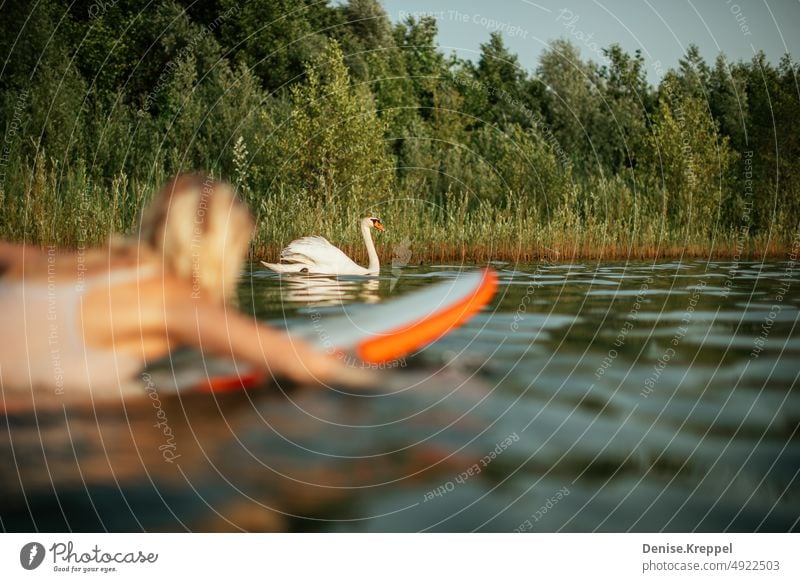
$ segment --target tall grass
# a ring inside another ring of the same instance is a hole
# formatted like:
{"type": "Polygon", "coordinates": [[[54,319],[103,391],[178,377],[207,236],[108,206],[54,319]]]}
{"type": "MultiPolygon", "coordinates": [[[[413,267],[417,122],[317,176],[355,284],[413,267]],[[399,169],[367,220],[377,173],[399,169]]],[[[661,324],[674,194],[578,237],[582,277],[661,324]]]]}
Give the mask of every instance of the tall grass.
{"type": "MultiPolygon", "coordinates": [[[[670,220],[657,211],[665,192],[638,193],[621,177],[572,185],[562,201],[545,209],[530,202],[530,197],[506,192],[503,205],[468,193],[449,191],[434,201],[415,191],[398,190],[366,204],[345,196],[324,199],[310,193],[278,186],[274,192],[262,194],[243,187],[240,192],[258,221],[251,248],[251,258],[275,260],[283,246],[295,238],[312,234],[323,235],[359,262],[367,259],[357,222],[365,215],[378,215],[387,227],[386,233],[373,233],[383,264],[409,252],[412,265],[448,262],[484,263],[488,261],[535,261],[544,257],[569,259],[648,259],[668,257],[756,258],[786,254],[790,244],[791,227],[756,234],[727,225],[703,230],[670,220]]],[[[65,167],[39,151],[30,164],[12,163],[7,171],[0,218],[0,238],[44,246],[53,245],[72,249],[106,244],[112,234],[134,232],[139,212],[168,175],[163,172],[153,173],[150,179],[131,179],[122,171],[107,182],[94,182],[81,162],[65,167]]],[[[697,221],[708,226],[707,216],[697,221]]]]}
{"type": "Polygon", "coordinates": [[[44,152],[39,152],[30,167],[19,163],[10,165],[1,195],[0,236],[6,240],[42,246],[55,246],[73,249],[105,245],[112,235],[132,232],[140,211],[167,176],[160,174],[154,175],[151,181],[130,180],[123,171],[108,181],[98,182],[89,177],[83,162],[67,168],[55,161],[46,159],[44,152]]]}
{"type": "Polygon", "coordinates": [[[323,205],[309,196],[291,195],[281,192],[263,201],[252,248],[253,258],[275,260],[283,246],[297,237],[312,234],[323,235],[357,261],[367,261],[366,252],[358,226],[358,219],[369,214],[379,215],[387,229],[385,233],[372,233],[383,263],[404,259],[410,250],[410,264],[430,264],[449,262],[480,264],[490,261],[527,262],[556,257],[561,260],[580,259],[652,259],[670,257],[756,258],[786,254],[789,238],[770,238],[763,234],[742,236],[741,231],[725,230],[703,232],[658,221],[646,206],[637,206],[622,217],[619,212],[600,212],[603,201],[633,198],[633,193],[621,180],[601,183],[597,190],[580,190],[570,203],[562,204],[549,216],[542,216],[536,207],[526,206],[525,200],[509,194],[510,203],[501,208],[485,200],[475,200],[466,195],[448,194],[440,205],[400,192],[368,207],[356,207],[342,200],[323,205]]]}

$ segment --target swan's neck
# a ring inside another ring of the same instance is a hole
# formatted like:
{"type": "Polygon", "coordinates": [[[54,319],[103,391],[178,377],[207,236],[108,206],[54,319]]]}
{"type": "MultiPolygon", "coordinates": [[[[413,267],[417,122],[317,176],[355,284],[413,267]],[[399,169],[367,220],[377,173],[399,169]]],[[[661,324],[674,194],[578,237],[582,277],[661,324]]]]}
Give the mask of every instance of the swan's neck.
{"type": "Polygon", "coordinates": [[[370,227],[368,224],[362,223],[361,228],[369,259],[369,263],[367,269],[370,273],[378,273],[380,268],[379,258],[370,232],[370,227]]]}

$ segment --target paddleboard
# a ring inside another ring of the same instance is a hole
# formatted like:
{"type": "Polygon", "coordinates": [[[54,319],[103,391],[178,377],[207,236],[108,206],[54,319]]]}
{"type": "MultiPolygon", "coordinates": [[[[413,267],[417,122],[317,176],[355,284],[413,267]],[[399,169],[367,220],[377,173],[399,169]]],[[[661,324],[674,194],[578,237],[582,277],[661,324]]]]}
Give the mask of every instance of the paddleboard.
{"type": "MultiPolygon", "coordinates": [[[[497,275],[491,268],[466,273],[396,298],[391,298],[379,304],[346,306],[345,314],[333,315],[314,312],[305,323],[289,325],[288,332],[329,353],[346,354],[368,364],[383,364],[397,360],[436,340],[464,323],[492,300],[497,288],[497,275]]],[[[166,385],[178,391],[195,390],[218,392],[244,389],[265,384],[270,375],[226,361],[204,357],[199,352],[193,365],[185,357],[177,363],[173,357],[168,370],[150,373],[158,387],[166,385]]]]}
{"type": "Polygon", "coordinates": [[[465,322],[491,300],[497,289],[497,274],[489,268],[468,273],[375,305],[361,306],[351,313],[330,317],[318,314],[310,317],[311,321],[305,324],[291,327],[290,334],[302,338],[321,349],[352,354],[367,363],[384,363],[404,356],[421,347],[434,341],[465,322]]]}

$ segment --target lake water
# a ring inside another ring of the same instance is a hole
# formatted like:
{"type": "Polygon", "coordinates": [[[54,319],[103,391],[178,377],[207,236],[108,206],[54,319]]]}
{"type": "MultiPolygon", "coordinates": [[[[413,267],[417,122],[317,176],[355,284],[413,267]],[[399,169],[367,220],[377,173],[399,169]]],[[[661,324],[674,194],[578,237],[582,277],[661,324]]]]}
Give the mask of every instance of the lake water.
{"type": "MultiPolygon", "coordinates": [[[[547,261],[529,265],[494,264],[500,275],[500,290],[491,305],[466,325],[380,373],[374,392],[271,387],[229,394],[161,395],[119,405],[89,405],[7,416],[2,431],[0,518],[5,530],[91,530],[494,531],[797,531],[800,517],[799,363],[800,268],[792,262],[744,263],[690,261],[617,263],[547,261]]],[[[385,268],[379,279],[280,278],[255,265],[245,272],[239,294],[240,309],[279,325],[307,324],[310,314],[357,310],[458,274],[463,266],[385,268]]]]}

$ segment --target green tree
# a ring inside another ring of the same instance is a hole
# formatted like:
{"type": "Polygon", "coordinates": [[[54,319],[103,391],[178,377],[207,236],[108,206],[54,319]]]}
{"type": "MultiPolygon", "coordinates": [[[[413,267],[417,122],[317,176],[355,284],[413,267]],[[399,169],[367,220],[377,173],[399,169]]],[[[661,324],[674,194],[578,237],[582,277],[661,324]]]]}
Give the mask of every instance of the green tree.
{"type": "Polygon", "coordinates": [[[737,150],[741,152],[746,142],[746,128],[748,124],[748,107],[747,80],[742,65],[729,64],[722,53],[716,60],[714,68],[710,73],[708,84],[708,97],[710,110],[714,118],[719,124],[721,133],[730,137],[732,146],[737,150]]]}
{"type": "Polygon", "coordinates": [[[777,162],[778,176],[776,186],[780,187],[783,193],[778,206],[779,222],[789,236],[795,236],[800,228],[800,94],[797,83],[800,76],[800,66],[787,53],[780,61],[778,68],[780,92],[776,100],[776,112],[778,132],[777,162]]]}
{"type": "Polygon", "coordinates": [[[760,52],[753,57],[747,68],[747,93],[748,115],[746,148],[754,152],[753,167],[755,189],[754,212],[754,228],[763,231],[771,230],[781,222],[787,231],[792,232],[798,228],[800,213],[798,198],[800,194],[800,174],[797,161],[800,157],[800,144],[798,139],[800,107],[797,88],[798,66],[789,56],[784,57],[777,68],[768,62],[764,53],[760,52]]]}
{"type": "Polygon", "coordinates": [[[505,47],[500,33],[494,31],[490,36],[489,42],[480,45],[481,53],[476,67],[473,67],[472,76],[477,82],[479,100],[471,105],[471,113],[490,123],[494,123],[504,126],[511,123],[529,124],[529,112],[525,111],[527,100],[524,93],[526,88],[527,76],[519,64],[517,57],[505,47]]]}
{"type": "Polygon", "coordinates": [[[366,83],[373,94],[377,111],[387,128],[387,136],[394,140],[396,150],[397,139],[417,115],[414,85],[407,72],[403,51],[397,47],[392,26],[383,8],[377,0],[352,0],[340,8],[345,24],[334,31],[342,46],[353,81],[366,83]]]}
{"type": "Polygon", "coordinates": [[[594,64],[582,62],[578,49],[567,40],[556,40],[542,54],[537,72],[538,77],[547,89],[543,105],[543,110],[547,121],[563,151],[569,152],[576,167],[585,170],[597,165],[598,159],[591,128],[595,127],[600,116],[604,115],[598,89],[600,82],[594,64]]]}
{"type": "Polygon", "coordinates": [[[703,58],[698,47],[694,44],[690,44],[684,57],[679,60],[677,73],[676,71],[678,85],[680,89],[684,94],[693,96],[699,98],[705,99],[708,88],[711,72],[707,64],[703,58]]]}
{"type": "Polygon", "coordinates": [[[326,43],[326,37],[318,31],[326,28],[327,20],[334,17],[328,5],[312,0],[254,0],[244,3],[237,0],[220,0],[220,13],[228,15],[220,25],[221,44],[231,55],[233,59],[251,68],[267,90],[274,91],[299,80],[303,72],[303,63],[323,51],[326,43]]]}
{"type": "Polygon", "coordinates": [[[69,57],[71,53],[69,27],[61,24],[61,9],[56,2],[47,0],[35,5],[11,3],[0,17],[0,50],[3,54],[4,64],[0,80],[2,92],[2,116],[6,126],[17,116],[16,148],[23,159],[27,158],[32,164],[40,150],[47,151],[45,161],[55,160],[66,166],[78,155],[84,155],[87,87],[85,81],[69,57]]]}
{"type": "Polygon", "coordinates": [[[385,146],[384,139],[385,126],[376,114],[370,93],[364,86],[352,87],[339,43],[332,41],[325,53],[308,64],[305,83],[293,87],[292,94],[294,109],[282,137],[283,158],[285,170],[281,175],[287,185],[307,192],[317,199],[327,202],[343,198],[362,203],[388,192],[393,180],[394,166],[385,146]]]}
{"type": "Polygon", "coordinates": [[[662,83],[658,110],[654,116],[653,129],[643,148],[644,168],[647,176],[660,187],[662,218],[670,224],[693,234],[708,232],[710,227],[716,226],[725,197],[730,194],[729,184],[731,170],[737,156],[730,147],[728,137],[720,135],[704,101],[692,95],[684,94],[675,80],[669,77],[662,83]]]}
{"type": "Polygon", "coordinates": [[[435,19],[430,17],[423,17],[418,20],[412,17],[408,17],[405,22],[397,25],[394,32],[397,45],[403,52],[406,65],[406,71],[413,85],[415,100],[419,105],[421,115],[425,120],[431,117],[434,104],[434,94],[441,78],[447,74],[444,58],[436,46],[437,25],[435,19]]]}
{"type": "Polygon", "coordinates": [[[570,167],[565,167],[559,162],[551,145],[536,130],[526,130],[517,124],[510,124],[503,132],[492,126],[487,126],[476,132],[472,142],[472,148],[476,156],[476,183],[474,189],[484,198],[506,201],[514,198],[525,201],[525,206],[545,221],[551,218],[567,197],[571,187],[572,178],[570,167]],[[487,180],[481,176],[493,174],[494,180],[487,180]]]}
{"type": "Polygon", "coordinates": [[[342,8],[348,28],[353,33],[353,37],[357,40],[363,50],[373,50],[395,46],[392,26],[384,9],[377,0],[351,0],[342,8]]]}
{"type": "Polygon", "coordinates": [[[636,165],[636,152],[640,150],[648,132],[647,117],[653,106],[643,58],[639,50],[632,56],[623,51],[619,45],[614,44],[604,51],[609,63],[600,68],[598,74],[601,81],[603,114],[595,117],[596,123],[591,127],[592,141],[604,167],[613,173],[624,167],[632,167],[636,165]]]}

